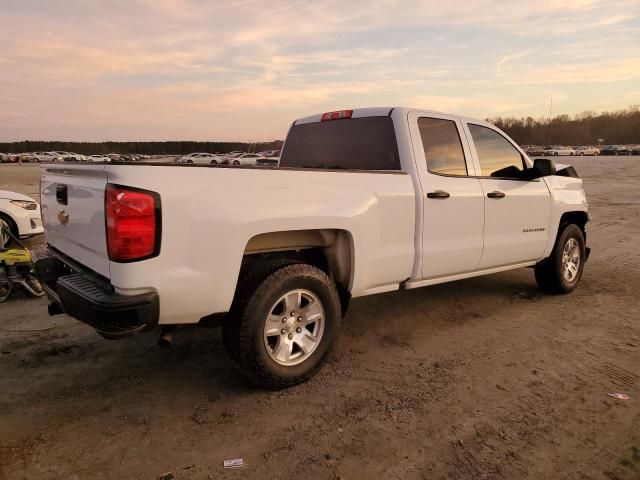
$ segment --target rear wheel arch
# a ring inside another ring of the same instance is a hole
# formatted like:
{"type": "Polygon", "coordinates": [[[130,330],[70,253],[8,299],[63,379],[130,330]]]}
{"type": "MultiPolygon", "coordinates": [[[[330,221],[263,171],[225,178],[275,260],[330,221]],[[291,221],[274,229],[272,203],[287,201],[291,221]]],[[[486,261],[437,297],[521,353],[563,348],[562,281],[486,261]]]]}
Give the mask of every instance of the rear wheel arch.
{"type": "Polygon", "coordinates": [[[315,266],[326,272],[335,284],[340,296],[343,315],[345,314],[349,303],[354,267],[354,256],[353,239],[350,232],[340,229],[312,229],[308,230],[281,231],[259,234],[251,238],[246,245],[243,258],[240,277],[257,263],[269,261],[287,260],[298,263],[304,263],[315,266]]]}

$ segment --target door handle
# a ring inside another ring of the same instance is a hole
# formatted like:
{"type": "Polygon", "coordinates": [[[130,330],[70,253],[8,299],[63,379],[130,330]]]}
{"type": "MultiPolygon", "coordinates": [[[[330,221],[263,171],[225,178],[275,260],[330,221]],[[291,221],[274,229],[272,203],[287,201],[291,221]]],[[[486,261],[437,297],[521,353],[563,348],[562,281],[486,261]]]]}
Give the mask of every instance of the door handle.
{"type": "Polygon", "coordinates": [[[487,193],[487,197],[489,198],[500,199],[504,198],[506,196],[505,193],[498,191],[495,191],[487,193]]]}
{"type": "Polygon", "coordinates": [[[450,197],[450,193],[440,190],[435,190],[437,191],[429,192],[427,193],[427,197],[433,199],[446,199],[450,197]]]}

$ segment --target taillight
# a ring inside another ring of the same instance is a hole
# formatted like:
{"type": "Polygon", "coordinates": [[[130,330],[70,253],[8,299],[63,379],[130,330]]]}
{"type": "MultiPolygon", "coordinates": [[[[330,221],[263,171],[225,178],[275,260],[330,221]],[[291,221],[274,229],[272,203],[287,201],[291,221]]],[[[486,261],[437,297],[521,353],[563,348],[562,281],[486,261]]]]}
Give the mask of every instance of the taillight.
{"type": "Polygon", "coordinates": [[[353,110],[343,110],[339,111],[329,112],[323,114],[321,118],[321,122],[327,121],[343,119],[351,119],[353,112],[353,110]]]}
{"type": "Polygon", "coordinates": [[[107,247],[110,260],[118,262],[125,262],[139,260],[154,257],[159,253],[160,241],[160,197],[154,192],[107,184],[105,192],[105,208],[107,247]]]}

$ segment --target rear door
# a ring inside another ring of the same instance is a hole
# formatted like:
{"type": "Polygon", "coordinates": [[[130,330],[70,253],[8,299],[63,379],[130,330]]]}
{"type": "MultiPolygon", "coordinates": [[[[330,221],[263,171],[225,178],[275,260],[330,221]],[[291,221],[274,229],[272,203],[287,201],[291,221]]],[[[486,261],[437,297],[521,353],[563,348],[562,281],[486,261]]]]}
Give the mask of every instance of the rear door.
{"type": "Polygon", "coordinates": [[[550,194],[545,182],[539,179],[533,180],[521,180],[518,175],[526,168],[524,157],[511,141],[500,132],[490,126],[466,123],[465,127],[468,137],[471,141],[475,165],[484,196],[484,249],[478,269],[485,269],[538,260],[544,253],[547,244],[550,215],[550,194]]]}
{"type": "Polygon", "coordinates": [[[107,178],[104,165],[59,165],[49,164],[43,167],[41,190],[42,215],[44,220],[46,241],[50,246],[74,259],[75,261],[104,276],[109,278],[109,264],[106,241],[104,209],[104,195],[107,178]]]}
{"type": "Polygon", "coordinates": [[[475,178],[475,170],[467,142],[462,140],[462,126],[458,117],[428,112],[410,112],[409,125],[419,179],[422,189],[422,214],[423,220],[422,243],[422,275],[424,279],[441,277],[474,271],[480,261],[483,245],[484,199],[479,179],[475,178]]]}

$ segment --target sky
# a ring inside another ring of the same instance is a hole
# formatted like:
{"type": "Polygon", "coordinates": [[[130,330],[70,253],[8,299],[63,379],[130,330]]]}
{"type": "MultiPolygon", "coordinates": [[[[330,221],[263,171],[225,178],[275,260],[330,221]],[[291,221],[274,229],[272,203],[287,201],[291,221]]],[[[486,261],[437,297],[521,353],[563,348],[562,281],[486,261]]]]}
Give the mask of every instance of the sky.
{"type": "Polygon", "coordinates": [[[282,139],[294,118],[328,111],[369,106],[413,106],[482,118],[501,116],[547,116],[551,96],[554,114],[574,114],[584,111],[608,111],[640,104],[640,0],[410,0],[39,0],[0,0],[0,141],[37,140],[103,141],[162,140],[262,141],[282,139]]]}

